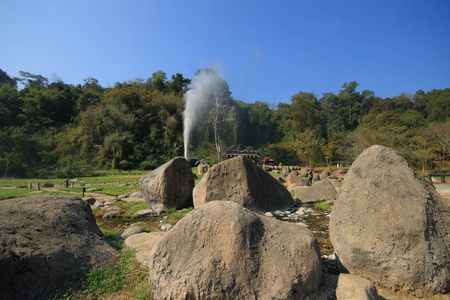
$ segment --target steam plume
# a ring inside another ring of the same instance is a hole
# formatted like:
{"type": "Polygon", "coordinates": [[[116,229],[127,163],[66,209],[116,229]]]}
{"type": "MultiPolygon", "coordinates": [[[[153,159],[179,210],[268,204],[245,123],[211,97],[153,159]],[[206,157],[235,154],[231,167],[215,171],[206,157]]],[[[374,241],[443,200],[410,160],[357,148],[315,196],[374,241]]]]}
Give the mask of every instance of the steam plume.
{"type": "Polygon", "coordinates": [[[192,80],[191,89],[184,94],[185,105],[185,109],[183,113],[183,122],[184,130],[183,134],[184,144],[184,157],[188,159],[188,150],[189,144],[193,130],[200,120],[204,120],[206,117],[202,115],[212,102],[214,98],[219,92],[223,85],[223,79],[218,75],[218,71],[215,69],[206,69],[198,72],[192,80]]]}

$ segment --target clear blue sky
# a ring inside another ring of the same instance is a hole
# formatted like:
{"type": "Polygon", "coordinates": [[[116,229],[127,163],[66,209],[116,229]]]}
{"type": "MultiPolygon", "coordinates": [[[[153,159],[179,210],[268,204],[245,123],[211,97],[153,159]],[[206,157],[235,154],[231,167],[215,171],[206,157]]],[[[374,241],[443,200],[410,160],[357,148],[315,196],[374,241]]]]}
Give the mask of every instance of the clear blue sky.
{"type": "Polygon", "coordinates": [[[358,90],[370,89],[382,97],[393,97],[405,92],[414,94],[419,88],[425,90],[450,88],[450,0],[312,0],[272,1],[258,0],[126,0],[57,0],[2,0],[0,4],[0,67],[11,76],[18,76],[21,70],[51,78],[55,73],[67,83],[78,84],[88,77],[96,78],[104,88],[124,81],[150,77],[154,71],[163,70],[169,76],[179,72],[191,79],[197,69],[220,65],[234,98],[248,102],[263,101],[271,103],[290,102],[290,97],[300,91],[313,92],[320,98],[324,92],[338,92],[344,82],[357,81],[360,85],[358,90]]]}

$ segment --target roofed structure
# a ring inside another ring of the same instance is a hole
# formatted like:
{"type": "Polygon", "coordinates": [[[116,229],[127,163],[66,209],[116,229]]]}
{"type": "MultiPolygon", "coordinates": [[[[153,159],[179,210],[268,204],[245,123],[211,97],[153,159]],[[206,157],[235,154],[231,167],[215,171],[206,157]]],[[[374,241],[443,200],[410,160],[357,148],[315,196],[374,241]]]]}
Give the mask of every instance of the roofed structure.
{"type": "Polygon", "coordinates": [[[251,161],[256,163],[259,162],[259,154],[257,151],[249,150],[245,150],[241,151],[237,150],[228,150],[226,153],[226,158],[228,159],[240,156],[242,156],[247,159],[251,161]]]}

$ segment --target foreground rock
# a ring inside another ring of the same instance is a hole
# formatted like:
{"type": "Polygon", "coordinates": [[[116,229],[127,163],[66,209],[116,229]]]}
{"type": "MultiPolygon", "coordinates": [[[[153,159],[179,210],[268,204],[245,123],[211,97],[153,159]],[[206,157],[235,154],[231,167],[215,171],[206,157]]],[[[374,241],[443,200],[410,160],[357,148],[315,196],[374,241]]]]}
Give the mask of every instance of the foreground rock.
{"type": "Polygon", "coordinates": [[[311,232],[294,224],[279,221],[256,214],[235,203],[227,201],[215,201],[206,204],[188,214],[182,219],[153,247],[149,264],[149,276],[155,299],[304,299],[319,288],[321,277],[321,265],[317,241],[311,232]]]}
{"type": "Polygon", "coordinates": [[[137,261],[143,265],[148,266],[149,259],[150,257],[150,253],[153,247],[166,233],[164,232],[155,232],[147,233],[146,232],[135,234],[130,236],[125,239],[124,246],[127,250],[135,250],[135,257],[137,261]]]}
{"type": "Polygon", "coordinates": [[[298,186],[293,188],[292,190],[294,193],[296,198],[298,198],[304,203],[309,203],[323,201],[335,200],[337,196],[337,193],[333,185],[329,181],[325,180],[326,181],[319,181],[310,186],[298,186]]]}
{"type": "Polygon", "coordinates": [[[359,275],[383,286],[411,292],[418,296],[448,291],[450,287],[450,257],[449,252],[450,238],[449,234],[450,220],[449,201],[441,197],[427,180],[412,171],[405,160],[397,151],[381,146],[373,146],[362,153],[353,164],[345,178],[330,219],[330,232],[332,244],[343,266],[352,274],[359,275]]]}
{"type": "Polygon", "coordinates": [[[118,253],[107,243],[105,238],[97,226],[89,205],[78,197],[66,196],[33,196],[1,201],[0,220],[0,299],[48,299],[65,293],[70,290],[77,290],[81,285],[81,280],[92,266],[104,265],[112,261],[118,253]]]}
{"type": "Polygon", "coordinates": [[[139,183],[141,191],[144,196],[146,203],[150,206],[156,203],[164,204],[166,207],[180,209],[193,206],[192,193],[194,186],[194,178],[190,166],[185,158],[180,157],[174,159],[163,165],[141,178],[139,183]]]}
{"type": "Polygon", "coordinates": [[[336,291],[336,299],[339,300],[357,299],[360,300],[378,300],[379,298],[376,288],[373,283],[368,280],[355,276],[348,274],[340,273],[338,283],[336,291]]]}
{"type": "Polygon", "coordinates": [[[253,163],[241,157],[237,157],[225,161],[214,166],[208,172],[197,185],[193,191],[194,205],[196,208],[210,201],[223,200],[235,202],[254,211],[262,212],[273,211],[292,207],[295,203],[287,189],[269,174],[265,172],[253,163]]]}

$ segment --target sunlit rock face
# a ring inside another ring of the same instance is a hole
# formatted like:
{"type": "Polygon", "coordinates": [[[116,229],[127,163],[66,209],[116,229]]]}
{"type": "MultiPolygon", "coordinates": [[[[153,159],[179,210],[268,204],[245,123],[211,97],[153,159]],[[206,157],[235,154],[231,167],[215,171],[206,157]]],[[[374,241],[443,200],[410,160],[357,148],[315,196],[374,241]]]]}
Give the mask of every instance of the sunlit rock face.
{"type": "Polygon", "coordinates": [[[180,209],[194,206],[193,205],[192,191],[194,187],[194,177],[186,158],[178,157],[170,161],[151,172],[141,178],[139,183],[141,191],[144,196],[146,202],[150,207],[155,204],[163,204],[168,208],[173,208],[180,209]]]}
{"type": "Polygon", "coordinates": [[[289,208],[294,205],[294,201],[292,197],[285,187],[269,174],[253,163],[242,157],[237,157],[225,161],[213,166],[196,186],[193,193],[195,208],[199,207],[207,202],[220,200],[231,201],[239,204],[253,211],[262,212],[272,211],[289,208]]]}
{"type": "Polygon", "coordinates": [[[449,201],[440,196],[429,182],[412,170],[404,158],[397,152],[389,148],[376,145],[366,150],[356,159],[345,178],[331,215],[330,226],[331,241],[343,267],[352,274],[360,275],[384,286],[403,289],[408,292],[413,292],[417,295],[448,291],[450,286],[450,257],[449,253],[450,237],[450,206],[449,201]]]}
{"type": "Polygon", "coordinates": [[[313,233],[307,229],[288,222],[283,222],[257,214],[236,203],[228,201],[211,201],[192,211],[182,219],[154,245],[149,256],[149,277],[154,299],[303,299],[317,291],[321,282],[322,269],[317,241],[313,233]]]}

